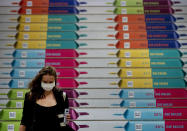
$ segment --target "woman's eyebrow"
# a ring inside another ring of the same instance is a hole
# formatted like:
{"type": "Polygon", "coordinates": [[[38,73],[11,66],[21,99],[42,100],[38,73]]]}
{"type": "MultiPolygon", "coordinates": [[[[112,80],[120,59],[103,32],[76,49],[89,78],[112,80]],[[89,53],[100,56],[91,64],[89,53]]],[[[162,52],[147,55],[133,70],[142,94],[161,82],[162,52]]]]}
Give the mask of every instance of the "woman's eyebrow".
{"type": "Polygon", "coordinates": [[[52,83],[55,81],[44,81],[43,79],[43,82],[48,83],[46,82],[52,83]]]}

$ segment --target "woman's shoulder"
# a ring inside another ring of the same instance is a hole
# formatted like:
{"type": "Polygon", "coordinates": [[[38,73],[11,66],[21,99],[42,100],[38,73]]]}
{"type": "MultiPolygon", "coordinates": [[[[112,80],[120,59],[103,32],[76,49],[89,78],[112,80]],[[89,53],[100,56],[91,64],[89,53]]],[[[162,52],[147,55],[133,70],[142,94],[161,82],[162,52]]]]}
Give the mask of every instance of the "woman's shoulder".
{"type": "Polygon", "coordinates": [[[53,92],[57,94],[62,94],[63,92],[64,91],[60,88],[54,88],[53,92]]]}
{"type": "Polygon", "coordinates": [[[28,101],[33,101],[29,98],[31,98],[31,92],[29,91],[30,92],[26,92],[25,95],[25,100],[28,101]]]}
{"type": "Polygon", "coordinates": [[[25,99],[30,97],[31,93],[30,91],[28,92],[26,92],[25,95],[25,99]]]}
{"type": "Polygon", "coordinates": [[[58,98],[62,99],[62,97],[65,101],[66,97],[66,93],[61,89],[58,89],[58,88],[54,90],[54,95],[58,98]]]}

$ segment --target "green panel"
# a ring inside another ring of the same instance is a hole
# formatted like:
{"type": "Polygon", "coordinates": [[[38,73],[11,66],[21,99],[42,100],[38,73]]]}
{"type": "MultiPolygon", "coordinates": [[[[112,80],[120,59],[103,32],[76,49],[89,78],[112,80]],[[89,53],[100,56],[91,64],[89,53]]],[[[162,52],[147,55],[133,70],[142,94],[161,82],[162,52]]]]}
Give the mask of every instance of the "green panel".
{"type": "Polygon", "coordinates": [[[8,98],[13,99],[24,99],[26,92],[30,91],[28,90],[30,89],[11,89],[8,94],[8,98]]]}
{"type": "Polygon", "coordinates": [[[21,120],[22,116],[22,109],[2,109],[2,111],[0,113],[0,120],[21,120]]]}
{"type": "Polygon", "coordinates": [[[5,121],[4,121],[0,123],[0,131],[8,131],[9,128],[9,131],[10,131],[11,128],[13,130],[14,128],[14,131],[19,131],[20,122],[16,121],[9,122],[5,121]]]}

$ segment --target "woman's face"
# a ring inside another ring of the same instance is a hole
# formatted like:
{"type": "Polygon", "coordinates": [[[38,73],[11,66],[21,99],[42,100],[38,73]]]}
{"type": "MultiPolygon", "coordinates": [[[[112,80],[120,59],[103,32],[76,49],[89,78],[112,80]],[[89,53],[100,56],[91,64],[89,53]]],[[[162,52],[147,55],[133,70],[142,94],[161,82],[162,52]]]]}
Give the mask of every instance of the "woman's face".
{"type": "Polygon", "coordinates": [[[51,75],[43,75],[41,83],[41,87],[46,91],[51,91],[55,86],[55,77],[51,75]]]}

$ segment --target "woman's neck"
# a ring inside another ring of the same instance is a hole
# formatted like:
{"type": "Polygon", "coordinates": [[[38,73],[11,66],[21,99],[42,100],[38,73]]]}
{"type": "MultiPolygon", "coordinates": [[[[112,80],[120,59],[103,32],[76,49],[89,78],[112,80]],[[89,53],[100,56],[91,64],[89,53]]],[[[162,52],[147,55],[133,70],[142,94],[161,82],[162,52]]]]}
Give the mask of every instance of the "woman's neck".
{"type": "Polygon", "coordinates": [[[53,92],[52,90],[50,91],[45,91],[44,94],[46,96],[48,96],[54,93],[53,92]]]}

